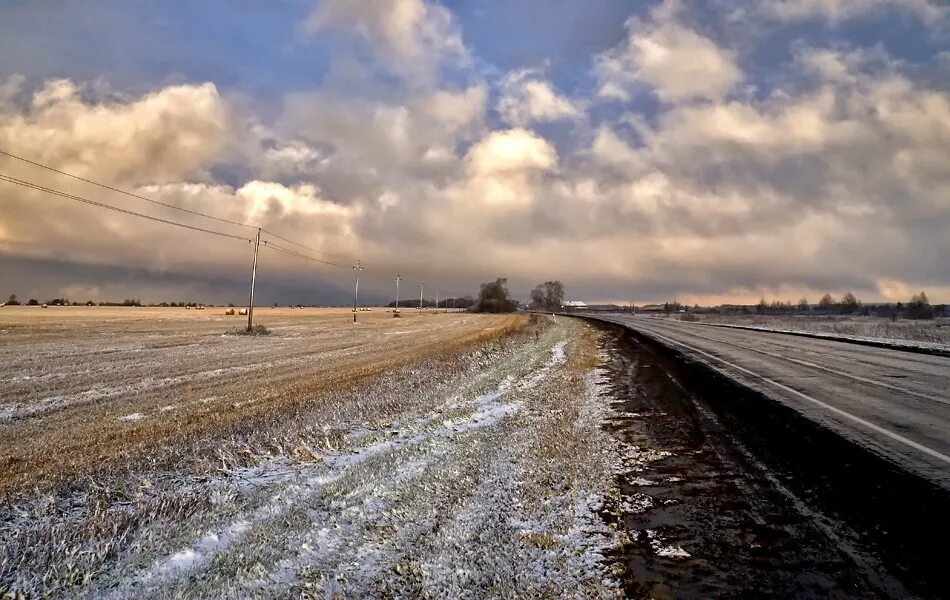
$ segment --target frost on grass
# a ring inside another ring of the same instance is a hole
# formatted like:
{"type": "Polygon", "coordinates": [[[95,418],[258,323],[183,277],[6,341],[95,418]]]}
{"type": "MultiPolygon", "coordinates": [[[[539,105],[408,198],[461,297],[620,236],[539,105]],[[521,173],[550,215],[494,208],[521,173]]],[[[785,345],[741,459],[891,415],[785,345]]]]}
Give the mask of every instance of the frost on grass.
{"type": "Polygon", "coordinates": [[[279,420],[204,447],[211,457],[174,471],[141,469],[121,479],[94,481],[39,498],[26,495],[0,511],[0,536],[12,542],[0,550],[0,588],[42,595],[121,598],[135,596],[200,597],[249,596],[272,597],[467,597],[617,597],[620,588],[604,561],[603,553],[617,543],[617,533],[598,516],[613,491],[612,442],[601,427],[605,411],[594,380],[591,330],[576,321],[561,320],[538,335],[485,345],[450,363],[431,361],[384,374],[366,387],[332,394],[279,420]]]}

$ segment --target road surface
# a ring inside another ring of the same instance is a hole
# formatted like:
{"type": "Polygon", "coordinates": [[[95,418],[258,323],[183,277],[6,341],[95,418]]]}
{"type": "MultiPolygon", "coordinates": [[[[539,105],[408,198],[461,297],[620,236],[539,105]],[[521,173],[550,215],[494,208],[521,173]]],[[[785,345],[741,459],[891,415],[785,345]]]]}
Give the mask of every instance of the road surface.
{"type": "Polygon", "coordinates": [[[946,490],[950,489],[950,358],[784,334],[719,327],[652,317],[608,314],[591,317],[628,327],[710,366],[729,377],[791,407],[801,413],[909,471],[935,483],[946,490]]]}

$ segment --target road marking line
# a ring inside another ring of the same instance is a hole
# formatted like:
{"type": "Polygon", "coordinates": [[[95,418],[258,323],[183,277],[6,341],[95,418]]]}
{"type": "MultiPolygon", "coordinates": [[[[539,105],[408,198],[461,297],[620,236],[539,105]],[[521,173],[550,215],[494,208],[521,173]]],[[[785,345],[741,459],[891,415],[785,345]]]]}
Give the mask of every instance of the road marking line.
{"type": "Polygon", "coordinates": [[[946,455],[891,431],[845,411],[809,396],[790,387],[696,348],[669,338],[653,331],[648,332],[653,335],[672,344],[681,346],[771,384],[778,388],[793,394],[822,407],[834,413],[851,420],[870,429],[944,462],[950,463],[950,456],[946,455]]]}
{"type": "Polygon", "coordinates": [[[723,340],[707,337],[690,331],[689,335],[703,339],[736,347],[759,353],[764,355],[832,373],[847,378],[872,385],[878,386],[909,395],[915,396],[927,400],[950,405],[950,400],[932,396],[885,383],[840,371],[827,367],[806,361],[785,356],[723,340]]]}

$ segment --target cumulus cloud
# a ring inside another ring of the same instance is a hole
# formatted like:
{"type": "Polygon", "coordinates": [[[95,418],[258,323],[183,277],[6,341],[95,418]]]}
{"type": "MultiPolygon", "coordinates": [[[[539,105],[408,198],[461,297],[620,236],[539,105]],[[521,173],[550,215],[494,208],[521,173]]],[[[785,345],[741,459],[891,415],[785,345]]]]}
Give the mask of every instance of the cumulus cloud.
{"type": "Polygon", "coordinates": [[[497,110],[508,124],[523,126],[536,122],[545,122],[575,119],[581,117],[582,111],[574,102],[557,92],[549,82],[542,79],[538,71],[527,69],[521,69],[508,74],[501,83],[501,96],[497,105],[497,110]]]}
{"type": "Polygon", "coordinates": [[[603,125],[597,131],[591,146],[591,152],[598,161],[604,164],[613,164],[630,167],[636,164],[639,156],[626,142],[618,136],[616,132],[607,125],[603,125]]]}
{"type": "MultiPolygon", "coordinates": [[[[740,94],[739,83],[759,84],[750,68],[747,83],[733,51],[722,48],[686,5],[666,1],[643,18],[631,19],[621,44],[590,59],[598,81],[588,89],[577,83],[568,98],[543,71],[519,68],[499,76],[470,69],[445,77],[444,67],[468,64],[458,25],[443,6],[432,3],[329,2],[321,3],[310,18],[311,30],[355,39],[369,54],[346,57],[368,69],[359,87],[333,78],[284,96],[275,116],[256,113],[210,83],[157,86],[148,94],[122,95],[72,81],[32,82],[15,77],[0,85],[0,144],[62,169],[106,181],[173,205],[262,226],[318,249],[362,260],[378,273],[402,272],[468,293],[487,278],[510,276],[516,292],[548,277],[565,280],[572,296],[608,300],[756,301],[762,294],[792,299],[851,289],[866,299],[896,298],[909,289],[946,290],[950,249],[950,96],[883,48],[798,46],[787,61],[770,66],[769,86],[740,94]],[[572,122],[570,137],[543,123],[572,122]],[[662,101],[642,103],[641,89],[662,101]]],[[[251,258],[247,242],[213,239],[1,185],[0,248],[24,261],[70,261],[240,276],[251,258]]],[[[182,214],[151,207],[0,158],[0,171],[166,217],[185,218],[182,214]]],[[[273,253],[264,255],[265,272],[311,280],[313,265],[273,253]]],[[[755,39],[735,43],[751,61],[755,39]]],[[[69,280],[74,290],[90,291],[88,281],[69,280]]],[[[350,277],[329,269],[318,276],[350,277]]]]}
{"type": "Polygon", "coordinates": [[[944,201],[950,179],[937,165],[950,159],[950,99],[945,92],[920,87],[893,69],[851,53],[818,50],[806,52],[790,65],[814,75],[812,87],[795,96],[779,91],[760,100],[735,100],[673,106],[664,111],[651,128],[638,130],[639,144],[630,144],[605,127],[594,138],[590,152],[604,165],[623,164],[629,181],[618,181],[616,169],[601,192],[605,209],[656,242],[638,256],[651,257],[655,267],[677,269],[675,278],[693,281],[698,288],[705,277],[714,276],[723,287],[734,286],[736,296],[750,299],[759,290],[778,290],[791,283],[804,291],[828,286],[840,293],[848,285],[883,296],[878,280],[940,283],[950,275],[946,267],[930,258],[950,251],[950,206],[944,201]]]}
{"type": "MultiPolygon", "coordinates": [[[[250,223],[294,234],[311,244],[356,252],[352,223],[361,209],[328,201],[314,184],[287,185],[253,178],[236,188],[216,181],[211,171],[232,161],[229,143],[251,134],[236,127],[228,101],[210,84],[169,86],[138,97],[99,99],[69,80],[56,80],[39,87],[25,105],[4,104],[0,113],[0,147],[67,172],[124,188],[162,203],[240,223],[250,223]]],[[[110,264],[118,260],[127,267],[190,269],[216,266],[224,270],[245,268],[247,254],[238,240],[210,238],[202,234],[91,207],[3,182],[3,210],[0,214],[0,247],[34,259],[66,258],[87,263],[110,264]]],[[[127,209],[249,239],[254,234],[251,229],[200,218],[114,193],[1,156],[0,173],[127,209]]],[[[263,151],[265,171],[296,153],[298,159],[313,152],[296,142],[263,151]]]]}
{"type": "Polygon", "coordinates": [[[533,171],[550,169],[556,165],[557,155],[550,143],[533,133],[521,128],[493,132],[471,148],[466,158],[470,173],[478,175],[496,175],[519,174],[533,171]]]}
{"type": "Polygon", "coordinates": [[[0,118],[0,145],[6,148],[15,148],[41,162],[52,163],[79,175],[94,176],[114,182],[137,182],[147,180],[171,181],[184,177],[207,178],[207,169],[224,149],[228,140],[230,122],[228,107],[213,84],[169,86],[129,101],[88,98],[89,91],[68,80],[53,80],[36,90],[29,104],[21,110],[7,102],[0,118]]]}
{"type": "Polygon", "coordinates": [[[12,74],[0,83],[0,107],[12,103],[15,97],[19,94],[26,79],[23,75],[17,74],[12,74]]]}
{"type": "Polygon", "coordinates": [[[303,184],[291,187],[277,183],[253,180],[247,183],[235,191],[236,198],[244,201],[248,205],[247,216],[249,222],[263,224],[271,220],[280,221],[285,215],[292,215],[296,218],[316,217],[321,229],[334,232],[339,237],[351,235],[350,220],[354,213],[359,211],[356,207],[342,205],[327,201],[320,197],[318,188],[313,185],[303,184]]]}
{"type": "Polygon", "coordinates": [[[395,167],[403,167],[437,159],[443,153],[454,155],[456,143],[473,137],[482,125],[487,99],[487,89],[482,83],[460,90],[440,90],[414,94],[392,101],[356,98],[331,91],[290,95],[287,99],[285,112],[280,121],[280,128],[295,133],[311,144],[329,148],[337,159],[347,158],[380,168],[388,161],[395,167]]]}
{"type": "Polygon", "coordinates": [[[422,0],[394,0],[383,2],[372,0],[323,0],[308,17],[304,27],[311,33],[332,30],[340,30],[357,33],[368,46],[376,61],[390,72],[417,79],[428,79],[442,66],[463,65],[468,63],[470,58],[452,13],[439,4],[422,0]]]}
{"type": "Polygon", "coordinates": [[[743,77],[736,63],[734,53],[720,47],[711,39],[677,22],[676,3],[668,1],[658,7],[645,22],[635,18],[627,21],[627,38],[621,44],[598,57],[595,68],[600,80],[599,97],[627,101],[639,86],[649,86],[661,100],[676,101],[698,98],[716,99],[726,95],[743,77]]]}
{"type": "Polygon", "coordinates": [[[882,13],[886,11],[897,11],[911,14],[928,23],[935,23],[945,19],[950,15],[950,8],[930,0],[772,0],[762,4],[760,8],[764,13],[775,18],[792,21],[810,19],[823,19],[835,23],[874,13],[882,13]]]}

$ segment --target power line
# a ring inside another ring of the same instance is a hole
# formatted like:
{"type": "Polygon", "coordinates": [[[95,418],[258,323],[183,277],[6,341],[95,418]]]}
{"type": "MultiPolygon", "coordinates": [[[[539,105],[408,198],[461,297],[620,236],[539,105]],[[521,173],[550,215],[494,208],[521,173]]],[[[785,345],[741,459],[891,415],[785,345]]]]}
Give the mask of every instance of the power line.
{"type": "Polygon", "coordinates": [[[253,241],[242,236],[198,227],[141,213],[92,200],[22,180],[0,173],[0,181],[4,181],[28,188],[84,203],[94,206],[158,222],[218,236],[250,242],[253,241]]]}
{"type": "Polygon", "coordinates": [[[194,215],[238,226],[258,229],[255,226],[227,219],[214,216],[162,202],[137,194],[85,178],[5,151],[0,148],[0,154],[75,179],[112,191],[158,205],[194,215]]]}
{"type": "MultiPolygon", "coordinates": [[[[252,242],[249,238],[237,235],[195,226],[134,211],[100,202],[0,173],[0,180],[31,189],[113,211],[191,230],[243,241],[252,242]]],[[[275,244],[269,241],[264,241],[265,246],[274,250],[303,259],[331,266],[346,268],[351,268],[353,264],[342,264],[338,262],[329,261],[306,255],[275,244]]],[[[312,252],[321,253],[313,249],[263,229],[271,236],[303,248],[312,252]]],[[[389,280],[389,276],[371,271],[367,273],[370,277],[389,280]]]]}
{"type": "Polygon", "coordinates": [[[350,257],[326,252],[316,249],[294,241],[273,232],[267,229],[262,228],[262,232],[273,237],[298,247],[309,251],[318,254],[333,258],[336,258],[342,260],[349,260],[350,257]]]}
{"type": "Polygon", "coordinates": [[[327,265],[350,269],[353,268],[353,264],[342,264],[323,260],[297,252],[274,244],[269,241],[264,242],[265,247],[276,251],[303,259],[327,265]]]}
{"type": "MultiPolygon", "coordinates": [[[[255,241],[238,235],[199,227],[130,210],[83,197],[0,173],[0,180],[29,189],[42,192],[120,213],[207,234],[254,243],[255,241]]],[[[354,297],[354,324],[356,319],[359,278],[359,271],[363,271],[360,261],[356,260],[356,266],[320,259],[273,243],[269,240],[264,240],[264,245],[272,250],[316,263],[348,269],[357,269],[356,291],[354,297]]],[[[177,207],[156,201],[51,168],[0,150],[0,154],[12,157],[108,189],[160,205],[216,220],[246,227],[250,226],[177,207]]],[[[258,252],[260,246],[263,227],[257,229],[248,313],[248,331],[251,331],[258,252]]],[[[268,235],[317,254],[333,255],[319,251],[269,231],[268,235]]],[[[372,273],[369,276],[388,279],[389,276],[372,273]]],[[[422,306],[423,284],[420,283],[420,309],[422,306]]],[[[397,291],[400,278],[397,274],[396,279],[397,291]]]]}
{"type": "MultiPolygon", "coordinates": [[[[349,269],[355,268],[353,264],[343,264],[324,260],[294,251],[275,244],[268,240],[264,242],[265,247],[278,252],[306,260],[326,265],[349,269]]],[[[360,270],[368,274],[367,276],[373,279],[384,281],[392,281],[393,275],[385,275],[378,272],[368,270],[365,266],[361,266],[360,270]]]]}
{"type": "Polygon", "coordinates": [[[341,260],[349,260],[349,257],[322,251],[305,245],[280,235],[272,231],[254,225],[231,220],[188,209],[156,200],[125,190],[86,178],[0,149],[0,154],[65,176],[134,198],[171,209],[201,217],[206,218],[233,225],[255,229],[261,229],[262,232],[285,242],[314,253],[341,260]]]}

